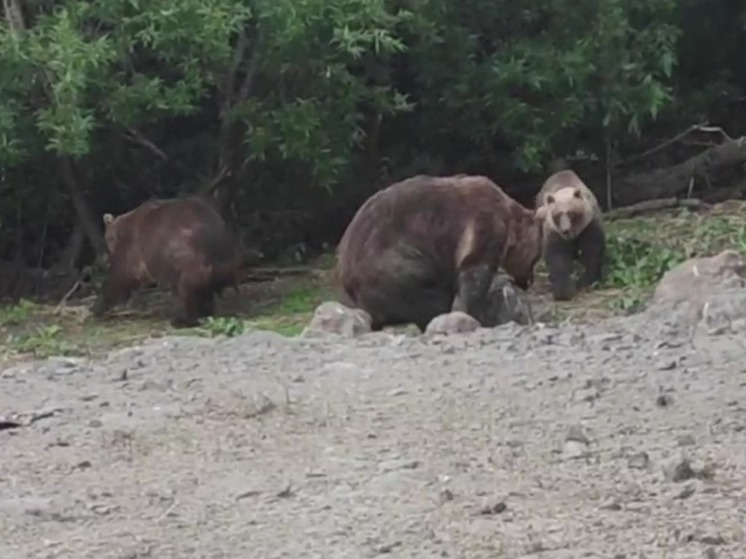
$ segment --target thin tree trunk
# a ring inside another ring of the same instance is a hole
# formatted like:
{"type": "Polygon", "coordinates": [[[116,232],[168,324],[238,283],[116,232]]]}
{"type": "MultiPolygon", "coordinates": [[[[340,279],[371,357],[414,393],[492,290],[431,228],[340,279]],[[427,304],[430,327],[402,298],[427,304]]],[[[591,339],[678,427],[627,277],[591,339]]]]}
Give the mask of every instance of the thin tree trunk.
{"type": "Polygon", "coordinates": [[[106,254],[106,248],[103,236],[95,223],[95,219],[86,199],[75,176],[72,164],[67,157],[62,156],[60,159],[60,169],[62,179],[70,194],[77,217],[77,221],[91,245],[96,255],[96,259],[100,261],[104,259],[106,254]]]}

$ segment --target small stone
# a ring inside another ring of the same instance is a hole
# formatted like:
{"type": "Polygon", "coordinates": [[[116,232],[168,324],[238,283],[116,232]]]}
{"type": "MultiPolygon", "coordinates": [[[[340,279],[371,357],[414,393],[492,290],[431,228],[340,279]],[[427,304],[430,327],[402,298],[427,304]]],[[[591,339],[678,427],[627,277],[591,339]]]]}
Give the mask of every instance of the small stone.
{"type": "Polygon", "coordinates": [[[672,404],[672,400],[670,396],[665,394],[660,394],[656,399],[655,403],[659,407],[667,407],[671,405],[672,404]]]}
{"type": "Polygon", "coordinates": [[[696,441],[693,435],[689,434],[685,434],[678,437],[677,441],[677,445],[681,447],[688,446],[692,446],[696,444],[696,441]]]}
{"type": "Polygon", "coordinates": [[[480,515],[494,515],[499,514],[503,512],[507,509],[507,505],[503,500],[497,503],[489,506],[483,507],[480,511],[480,515]]]}
{"type": "Polygon", "coordinates": [[[706,545],[715,546],[723,545],[725,542],[724,538],[718,534],[714,535],[706,535],[699,538],[699,542],[706,545]]]}
{"type": "Polygon", "coordinates": [[[688,484],[683,490],[676,495],[675,499],[686,499],[693,495],[696,491],[694,484],[688,484]]]}
{"type": "Polygon", "coordinates": [[[420,462],[416,460],[394,459],[389,461],[383,462],[379,465],[379,469],[381,473],[385,473],[394,471],[405,470],[411,470],[416,469],[420,466],[420,462]]]}
{"type": "Polygon", "coordinates": [[[454,499],[454,495],[450,489],[445,489],[440,492],[440,498],[441,502],[448,502],[453,500],[454,499]]]}
{"type": "Polygon", "coordinates": [[[616,511],[620,511],[622,508],[620,501],[616,498],[608,498],[600,507],[605,510],[616,511]]]}
{"type": "Polygon", "coordinates": [[[666,468],[666,475],[669,480],[676,483],[682,482],[696,477],[696,473],[693,469],[688,459],[682,459],[671,465],[666,468]]]}
{"type": "Polygon", "coordinates": [[[707,330],[707,336],[719,336],[725,334],[731,330],[728,324],[722,324],[713,327],[707,330]]]}
{"type": "Polygon", "coordinates": [[[334,301],[325,301],[317,307],[310,322],[301,335],[307,337],[323,336],[329,334],[341,336],[347,338],[354,338],[371,332],[371,316],[361,309],[351,308],[334,301]]]}
{"type": "Polygon", "coordinates": [[[668,370],[672,370],[676,368],[678,364],[676,360],[672,360],[668,361],[665,361],[658,365],[658,370],[666,371],[668,370]]]}
{"type": "Polygon", "coordinates": [[[473,332],[481,327],[480,323],[473,317],[464,312],[458,311],[442,314],[433,318],[427,326],[425,333],[429,335],[440,334],[457,334],[473,332]]]}
{"type": "Polygon", "coordinates": [[[628,459],[628,467],[632,469],[646,469],[649,464],[649,457],[647,453],[643,451],[631,455],[628,459]]]}
{"type": "Polygon", "coordinates": [[[593,402],[599,398],[600,394],[599,390],[592,388],[584,388],[578,390],[575,394],[575,400],[581,402],[593,402]]]}
{"type": "Polygon", "coordinates": [[[583,428],[579,426],[571,426],[565,438],[566,441],[573,441],[581,443],[585,445],[589,444],[589,440],[585,434],[583,428]]]}
{"type": "Polygon", "coordinates": [[[566,459],[572,459],[584,457],[588,456],[589,454],[588,450],[585,444],[574,440],[570,440],[565,442],[563,454],[566,459]]]}
{"type": "Polygon", "coordinates": [[[395,548],[401,545],[401,541],[396,541],[391,543],[380,546],[377,550],[379,554],[388,554],[392,552],[395,548]]]}
{"type": "Polygon", "coordinates": [[[89,421],[89,426],[94,428],[98,428],[102,427],[103,424],[102,423],[99,419],[93,419],[89,421]]]}

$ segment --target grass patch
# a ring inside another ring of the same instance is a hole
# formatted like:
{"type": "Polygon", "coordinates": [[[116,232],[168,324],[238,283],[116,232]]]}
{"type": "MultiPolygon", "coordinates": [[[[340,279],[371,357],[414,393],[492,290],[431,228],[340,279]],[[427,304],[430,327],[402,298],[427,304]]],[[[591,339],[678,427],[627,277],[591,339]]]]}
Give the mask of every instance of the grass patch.
{"type": "Polygon", "coordinates": [[[614,220],[607,223],[608,245],[607,275],[604,282],[591,293],[615,314],[636,312],[642,309],[658,282],[667,271],[690,258],[714,255],[725,249],[735,249],[746,257],[746,202],[732,201],[715,208],[711,213],[697,213],[684,209],[658,213],[649,216],[614,220]]]}
{"type": "Polygon", "coordinates": [[[322,285],[316,284],[305,284],[301,283],[288,290],[281,298],[266,305],[253,320],[247,322],[254,328],[273,331],[286,336],[295,336],[300,334],[311,318],[316,307],[322,302],[332,297],[331,290],[322,285]]]}
{"type": "Polygon", "coordinates": [[[129,304],[112,310],[107,318],[99,320],[90,317],[88,310],[93,300],[78,301],[58,311],[53,305],[44,305],[22,300],[15,304],[0,307],[0,367],[8,362],[31,358],[42,358],[54,355],[83,356],[94,355],[109,349],[135,344],[147,338],[172,334],[214,337],[238,335],[250,329],[270,330],[286,336],[295,336],[301,333],[319,304],[333,296],[327,272],[334,260],[327,257],[313,268],[321,269],[308,276],[287,277],[270,282],[243,285],[238,296],[229,291],[218,303],[219,316],[209,317],[198,327],[189,329],[173,329],[168,322],[174,309],[175,302],[171,294],[162,291],[137,294],[129,304]]]}

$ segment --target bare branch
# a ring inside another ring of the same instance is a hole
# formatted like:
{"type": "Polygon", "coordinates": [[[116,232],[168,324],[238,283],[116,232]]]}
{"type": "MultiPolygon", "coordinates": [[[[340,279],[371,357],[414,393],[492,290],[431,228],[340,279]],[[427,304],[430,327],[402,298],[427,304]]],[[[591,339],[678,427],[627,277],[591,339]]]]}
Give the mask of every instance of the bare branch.
{"type": "Polygon", "coordinates": [[[228,178],[231,174],[228,164],[224,164],[218,172],[209,182],[204,185],[199,189],[199,193],[204,196],[211,196],[224,179],[228,178]]]}
{"type": "Polygon", "coordinates": [[[15,33],[19,33],[26,30],[26,26],[23,15],[21,0],[3,0],[4,11],[6,20],[11,31],[15,33]]]}
{"type": "Polygon", "coordinates": [[[619,166],[643,159],[675,143],[680,141],[693,132],[719,133],[726,141],[733,141],[721,127],[708,126],[705,121],[704,123],[694,124],[682,132],[671,138],[646,151],[623,160],[616,164],[619,166]]]}
{"type": "Polygon", "coordinates": [[[235,83],[236,76],[247,47],[248,40],[245,28],[242,28],[239,33],[232,63],[225,77],[223,89],[224,93],[223,109],[231,108],[233,104],[235,83]]]}
{"type": "Polygon", "coordinates": [[[133,128],[129,127],[127,129],[129,133],[124,136],[135,143],[144,147],[165,161],[169,159],[166,153],[156,146],[153,142],[149,140],[140,132],[133,128]]]}

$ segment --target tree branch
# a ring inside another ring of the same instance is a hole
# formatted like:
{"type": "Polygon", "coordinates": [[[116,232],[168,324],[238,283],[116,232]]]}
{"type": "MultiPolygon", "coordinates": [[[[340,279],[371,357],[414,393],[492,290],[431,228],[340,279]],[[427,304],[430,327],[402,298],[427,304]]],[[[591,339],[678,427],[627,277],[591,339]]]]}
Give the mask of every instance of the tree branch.
{"type": "Polygon", "coordinates": [[[131,141],[147,149],[160,158],[165,161],[169,160],[169,156],[151,141],[146,138],[142,133],[135,129],[130,127],[126,127],[129,134],[125,134],[125,137],[131,141]]]}
{"type": "Polygon", "coordinates": [[[684,131],[648,150],[639,154],[631,156],[619,162],[617,166],[625,165],[635,161],[638,161],[658,152],[675,143],[683,139],[690,134],[694,132],[718,133],[722,135],[725,140],[729,141],[733,140],[719,127],[708,126],[706,121],[702,123],[692,125],[684,131]]]}
{"type": "Polygon", "coordinates": [[[26,30],[26,26],[22,9],[21,0],[3,0],[3,5],[5,14],[5,18],[11,31],[14,33],[19,33],[26,30]]]}
{"type": "Polygon", "coordinates": [[[633,217],[645,213],[680,207],[687,208],[692,210],[699,209],[709,209],[710,205],[697,199],[687,199],[668,198],[664,199],[650,200],[623,207],[614,209],[604,213],[604,219],[608,219],[612,220],[633,217]]]}

